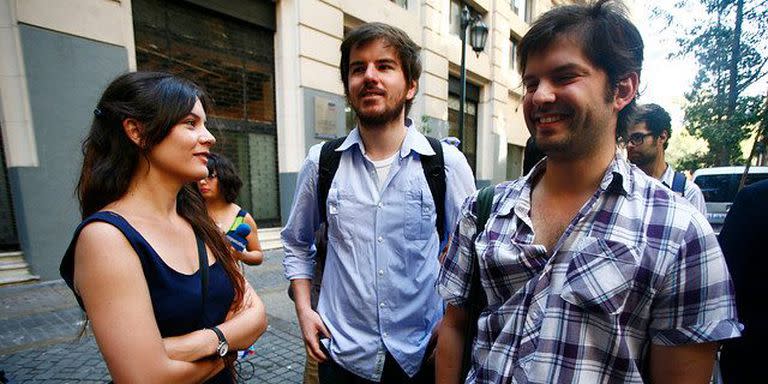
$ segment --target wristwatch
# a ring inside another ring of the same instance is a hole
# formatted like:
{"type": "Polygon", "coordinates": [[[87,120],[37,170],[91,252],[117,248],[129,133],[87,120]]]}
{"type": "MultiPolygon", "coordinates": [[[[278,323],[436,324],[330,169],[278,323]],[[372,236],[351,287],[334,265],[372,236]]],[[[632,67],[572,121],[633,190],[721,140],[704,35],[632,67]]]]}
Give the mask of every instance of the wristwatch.
{"type": "Polygon", "coordinates": [[[215,326],[207,329],[212,330],[216,335],[219,341],[216,348],[216,354],[220,357],[224,357],[228,352],[228,343],[223,333],[215,326]]]}

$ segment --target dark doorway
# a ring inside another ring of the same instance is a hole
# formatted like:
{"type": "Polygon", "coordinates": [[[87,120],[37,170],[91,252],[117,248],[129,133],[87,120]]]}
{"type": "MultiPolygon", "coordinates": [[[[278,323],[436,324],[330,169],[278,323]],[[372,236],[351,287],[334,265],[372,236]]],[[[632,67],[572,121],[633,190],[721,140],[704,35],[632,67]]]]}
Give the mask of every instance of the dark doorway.
{"type": "Polygon", "coordinates": [[[11,199],[10,186],[7,173],[7,169],[5,161],[4,146],[2,135],[0,135],[0,252],[5,251],[16,251],[20,250],[20,246],[18,240],[12,202],[11,199]]]}

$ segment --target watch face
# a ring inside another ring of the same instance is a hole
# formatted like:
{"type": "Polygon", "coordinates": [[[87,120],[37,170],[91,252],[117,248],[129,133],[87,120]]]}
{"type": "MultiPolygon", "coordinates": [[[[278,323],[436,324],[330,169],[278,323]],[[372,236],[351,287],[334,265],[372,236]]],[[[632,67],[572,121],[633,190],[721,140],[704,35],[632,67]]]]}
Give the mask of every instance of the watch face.
{"type": "Polygon", "coordinates": [[[228,352],[228,344],[224,342],[220,342],[217,348],[217,351],[220,357],[224,357],[228,352]]]}

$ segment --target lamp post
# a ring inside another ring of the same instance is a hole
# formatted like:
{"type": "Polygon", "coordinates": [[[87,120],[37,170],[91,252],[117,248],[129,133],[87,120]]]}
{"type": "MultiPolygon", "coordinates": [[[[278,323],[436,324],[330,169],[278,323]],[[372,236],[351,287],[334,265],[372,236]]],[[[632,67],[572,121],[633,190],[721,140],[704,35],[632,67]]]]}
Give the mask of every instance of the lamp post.
{"type": "Polygon", "coordinates": [[[458,134],[460,142],[460,150],[463,150],[465,140],[463,136],[464,130],[464,121],[466,97],[466,42],[467,28],[471,26],[470,31],[470,44],[478,56],[484,49],[486,43],[488,32],[488,28],[479,15],[473,18],[468,8],[465,4],[461,14],[461,56],[460,79],[461,86],[460,97],[458,134]]]}

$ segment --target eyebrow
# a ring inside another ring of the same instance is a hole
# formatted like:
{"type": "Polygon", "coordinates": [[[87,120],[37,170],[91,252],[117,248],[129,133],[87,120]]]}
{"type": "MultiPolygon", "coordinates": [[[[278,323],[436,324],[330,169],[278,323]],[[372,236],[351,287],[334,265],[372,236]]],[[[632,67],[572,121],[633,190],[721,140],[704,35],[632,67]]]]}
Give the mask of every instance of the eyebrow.
{"type": "MultiPolygon", "coordinates": [[[[393,64],[397,64],[397,60],[390,58],[385,58],[373,61],[377,64],[382,64],[386,63],[393,64]]],[[[351,68],[355,66],[365,65],[365,62],[358,60],[359,61],[354,61],[350,63],[349,67],[351,68]]]]}
{"type": "MultiPolygon", "coordinates": [[[[585,67],[581,65],[574,63],[568,63],[557,67],[547,72],[547,74],[557,74],[570,71],[575,71],[581,73],[583,73],[587,71],[585,67]]],[[[522,81],[525,82],[541,76],[524,75],[522,81]]]]}

